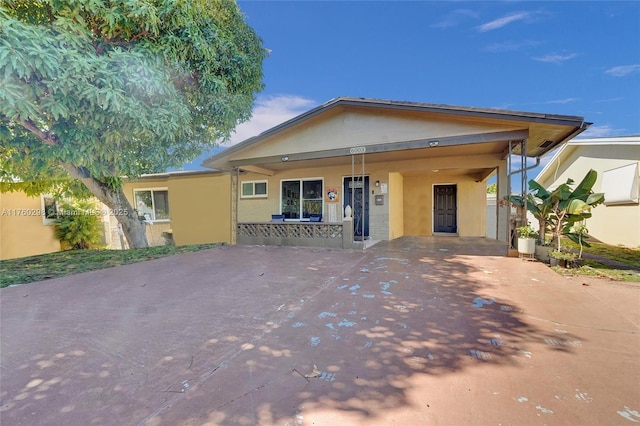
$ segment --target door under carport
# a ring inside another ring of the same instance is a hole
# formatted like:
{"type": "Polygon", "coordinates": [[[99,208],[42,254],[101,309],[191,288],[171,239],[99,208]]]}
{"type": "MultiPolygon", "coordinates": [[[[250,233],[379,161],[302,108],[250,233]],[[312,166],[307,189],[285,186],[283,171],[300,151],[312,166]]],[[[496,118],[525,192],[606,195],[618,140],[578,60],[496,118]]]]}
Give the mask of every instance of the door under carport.
{"type": "Polygon", "coordinates": [[[447,185],[434,185],[433,202],[434,233],[457,233],[457,186],[454,184],[449,184],[447,185]]]}

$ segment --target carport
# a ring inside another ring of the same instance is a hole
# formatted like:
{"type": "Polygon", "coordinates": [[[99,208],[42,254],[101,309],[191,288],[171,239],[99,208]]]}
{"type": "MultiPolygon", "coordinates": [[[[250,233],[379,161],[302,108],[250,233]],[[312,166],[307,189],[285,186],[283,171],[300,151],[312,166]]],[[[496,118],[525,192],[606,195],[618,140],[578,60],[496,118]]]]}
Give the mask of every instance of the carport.
{"type": "MultiPolygon", "coordinates": [[[[286,244],[318,246],[337,246],[338,242],[315,237],[317,228],[308,223],[312,215],[321,215],[323,223],[350,227],[346,232],[331,234],[339,238],[353,236],[354,244],[344,243],[344,248],[368,239],[383,241],[406,236],[435,236],[486,237],[486,181],[492,174],[497,176],[499,199],[515,191],[526,191],[527,169],[534,166],[542,155],[584,131],[590,125],[581,117],[492,109],[370,99],[341,97],[332,100],[243,142],[228,148],[204,161],[204,166],[231,173],[232,226],[236,231],[234,242],[245,244],[286,244]],[[520,175],[520,188],[510,188],[511,176],[520,175]],[[284,216],[284,224],[270,224],[271,215],[284,216]]],[[[495,215],[498,240],[507,242],[511,226],[508,207],[499,206],[495,215]]]]}

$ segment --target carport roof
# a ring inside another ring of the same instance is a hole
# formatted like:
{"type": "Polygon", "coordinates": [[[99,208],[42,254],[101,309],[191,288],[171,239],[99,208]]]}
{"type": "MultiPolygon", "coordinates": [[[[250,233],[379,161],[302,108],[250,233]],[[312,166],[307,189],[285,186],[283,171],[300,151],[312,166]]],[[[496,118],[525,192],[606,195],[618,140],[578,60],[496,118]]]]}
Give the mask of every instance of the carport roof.
{"type": "MultiPolygon", "coordinates": [[[[452,117],[528,124],[529,130],[526,156],[539,157],[550,151],[562,143],[567,141],[578,135],[588,128],[593,123],[585,122],[583,117],[564,115],[517,111],[501,109],[485,108],[423,103],[417,102],[348,97],[338,97],[271,128],[255,136],[245,140],[214,155],[203,161],[202,166],[217,169],[223,169],[227,159],[233,154],[241,151],[281,132],[301,124],[310,119],[338,108],[362,108],[433,114],[442,114],[452,117]],[[554,127],[553,133],[540,127],[554,127]]],[[[519,154],[516,149],[515,154],[519,154]]]]}

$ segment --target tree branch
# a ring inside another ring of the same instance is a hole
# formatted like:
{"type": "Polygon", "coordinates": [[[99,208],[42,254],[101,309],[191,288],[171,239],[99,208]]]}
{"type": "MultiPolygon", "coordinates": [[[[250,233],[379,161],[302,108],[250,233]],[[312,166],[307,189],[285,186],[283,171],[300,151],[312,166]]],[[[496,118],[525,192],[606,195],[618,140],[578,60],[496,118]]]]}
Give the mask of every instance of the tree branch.
{"type": "Polygon", "coordinates": [[[54,146],[58,144],[57,138],[48,132],[41,131],[31,120],[24,120],[20,122],[23,127],[38,137],[41,141],[50,146],[54,146]]]}

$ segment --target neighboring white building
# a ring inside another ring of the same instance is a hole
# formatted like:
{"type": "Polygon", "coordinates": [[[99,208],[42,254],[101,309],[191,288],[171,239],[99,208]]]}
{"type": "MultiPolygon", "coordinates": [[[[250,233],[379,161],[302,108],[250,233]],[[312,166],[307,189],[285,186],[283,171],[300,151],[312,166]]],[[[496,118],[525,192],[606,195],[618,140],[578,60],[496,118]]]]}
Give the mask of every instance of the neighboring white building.
{"type": "Polygon", "coordinates": [[[587,220],[587,227],[591,236],[607,244],[640,247],[640,196],[638,183],[640,170],[640,135],[570,140],[560,148],[535,179],[542,186],[552,189],[572,178],[577,185],[590,169],[598,171],[598,178],[593,188],[593,192],[603,192],[605,196],[605,204],[592,209],[593,217],[587,220]]]}

